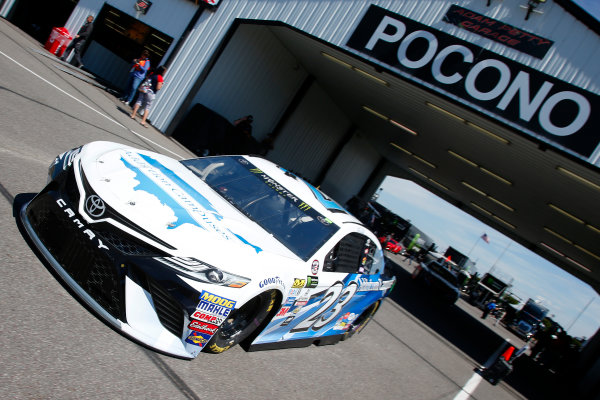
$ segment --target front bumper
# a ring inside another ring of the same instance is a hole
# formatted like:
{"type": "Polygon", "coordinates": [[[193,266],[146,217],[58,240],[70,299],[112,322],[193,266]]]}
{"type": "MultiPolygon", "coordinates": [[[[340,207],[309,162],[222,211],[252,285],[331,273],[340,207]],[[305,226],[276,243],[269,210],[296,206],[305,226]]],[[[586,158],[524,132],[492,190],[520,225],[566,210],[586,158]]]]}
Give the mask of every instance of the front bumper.
{"type": "Polygon", "coordinates": [[[20,217],[26,232],[43,257],[73,291],[82,300],[104,320],[127,336],[157,351],[177,357],[189,359],[196,357],[203,347],[187,343],[189,316],[196,309],[200,292],[187,284],[174,273],[156,264],[151,253],[137,241],[107,224],[87,224],[85,220],[77,211],[77,200],[69,192],[56,187],[56,181],[21,208],[20,217]]]}

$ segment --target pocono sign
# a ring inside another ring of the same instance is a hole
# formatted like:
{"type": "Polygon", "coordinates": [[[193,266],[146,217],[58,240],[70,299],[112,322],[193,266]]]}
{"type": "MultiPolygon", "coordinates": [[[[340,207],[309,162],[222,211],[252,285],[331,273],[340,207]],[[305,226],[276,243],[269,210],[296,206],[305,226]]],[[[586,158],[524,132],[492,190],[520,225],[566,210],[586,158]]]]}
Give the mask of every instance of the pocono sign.
{"type": "Polygon", "coordinates": [[[367,55],[392,68],[460,98],[468,105],[474,104],[489,111],[493,117],[516,124],[527,131],[560,145],[585,157],[589,157],[600,141],[600,100],[598,95],[591,93],[492,52],[389,11],[372,5],[367,11],[348,41],[347,45],[357,51],[367,55]]]}

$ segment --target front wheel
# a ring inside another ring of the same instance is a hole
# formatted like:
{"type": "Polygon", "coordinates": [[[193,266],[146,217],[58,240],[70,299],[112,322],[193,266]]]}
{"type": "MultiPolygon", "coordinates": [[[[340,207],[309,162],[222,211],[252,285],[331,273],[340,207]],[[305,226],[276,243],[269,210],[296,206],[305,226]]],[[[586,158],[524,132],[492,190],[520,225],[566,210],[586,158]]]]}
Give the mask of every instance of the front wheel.
{"type": "Polygon", "coordinates": [[[213,336],[205,347],[205,351],[211,353],[221,353],[225,351],[239,343],[249,336],[255,329],[259,327],[274,306],[276,295],[276,291],[272,291],[262,293],[249,301],[240,308],[232,312],[229,316],[222,324],[219,329],[213,336]]]}

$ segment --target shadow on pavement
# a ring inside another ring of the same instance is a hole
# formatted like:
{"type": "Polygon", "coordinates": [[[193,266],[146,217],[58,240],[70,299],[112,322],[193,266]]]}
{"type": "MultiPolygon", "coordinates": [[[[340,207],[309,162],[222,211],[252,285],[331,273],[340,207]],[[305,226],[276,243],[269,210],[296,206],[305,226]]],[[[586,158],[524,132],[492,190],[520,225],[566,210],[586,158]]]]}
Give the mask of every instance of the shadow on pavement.
{"type": "MultiPolygon", "coordinates": [[[[449,306],[436,299],[426,287],[413,280],[410,273],[391,259],[386,258],[387,271],[397,277],[397,283],[389,298],[394,301],[413,316],[483,367],[488,360],[505,342],[504,338],[484,324],[480,319],[468,313],[456,305],[449,306]]],[[[572,398],[574,392],[568,393],[568,378],[561,374],[556,374],[534,362],[528,356],[524,355],[514,361],[513,372],[504,379],[504,383],[528,399],[561,399],[572,398]]]]}

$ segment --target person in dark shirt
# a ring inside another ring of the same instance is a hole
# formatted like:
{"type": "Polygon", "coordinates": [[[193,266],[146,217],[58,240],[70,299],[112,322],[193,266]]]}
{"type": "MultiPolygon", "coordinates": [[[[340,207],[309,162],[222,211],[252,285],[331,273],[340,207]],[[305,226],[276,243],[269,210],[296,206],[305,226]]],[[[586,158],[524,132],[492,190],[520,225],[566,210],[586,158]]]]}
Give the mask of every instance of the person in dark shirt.
{"type": "Polygon", "coordinates": [[[91,15],[89,15],[75,37],[67,47],[61,59],[62,61],[66,61],[67,58],[72,50],[74,50],[73,60],[76,62],[77,67],[82,68],[83,64],[81,60],[81,50],[84,44],[91,34],[93,29],[93,25],[94,17],[91,15]]]}

